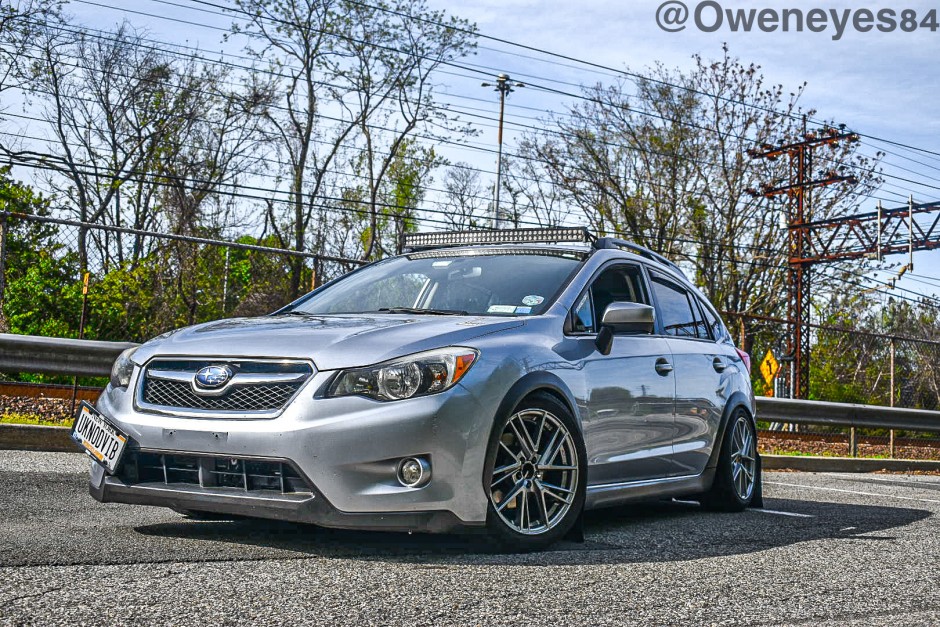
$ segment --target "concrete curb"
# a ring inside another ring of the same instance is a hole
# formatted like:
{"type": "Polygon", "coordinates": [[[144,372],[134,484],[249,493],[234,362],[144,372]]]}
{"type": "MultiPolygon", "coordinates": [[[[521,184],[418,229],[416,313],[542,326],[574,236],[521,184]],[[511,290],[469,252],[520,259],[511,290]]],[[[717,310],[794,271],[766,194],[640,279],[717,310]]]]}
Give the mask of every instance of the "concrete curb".
{"type": "Polygon", "coordinates": [[[70,429],[66,427],[8,424],[0,424],[0,450],[22,450],[60,452],[80,452],[70,436],[70,429]]]}
{"type": "Polygon", "coordinates": [[[761,454],[762,470],[790,470],[808,472],[863,473],[882,471],[905,472],[923,471],[932,472],[940,472],[940,461],[886,459],[813,456],[767,455],[761,454]]]}

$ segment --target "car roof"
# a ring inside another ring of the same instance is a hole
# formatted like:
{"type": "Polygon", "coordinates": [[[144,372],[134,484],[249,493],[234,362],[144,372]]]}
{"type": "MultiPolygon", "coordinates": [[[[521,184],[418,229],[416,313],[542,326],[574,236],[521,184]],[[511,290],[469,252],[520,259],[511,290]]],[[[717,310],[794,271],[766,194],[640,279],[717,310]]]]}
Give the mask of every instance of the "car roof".
{"type": "Polygon", "coordinates": [[[688,279],[678,266],[671,262],[664,262],[653,256],[644,255],[629,249],[615,247],[598,248],[588,243],[566,242],[564,243],[526,243],[482,244],[433,247],[405,253],[404,256],[415,258],[425,258],[442,256],[471,256],[482,252],[492,254],[502,253],[509,254],[556,254],[573,253],[587,258],[602,251],[609,253],[611,257],[649,264],[655,268],[688,283],[688,279]]]}

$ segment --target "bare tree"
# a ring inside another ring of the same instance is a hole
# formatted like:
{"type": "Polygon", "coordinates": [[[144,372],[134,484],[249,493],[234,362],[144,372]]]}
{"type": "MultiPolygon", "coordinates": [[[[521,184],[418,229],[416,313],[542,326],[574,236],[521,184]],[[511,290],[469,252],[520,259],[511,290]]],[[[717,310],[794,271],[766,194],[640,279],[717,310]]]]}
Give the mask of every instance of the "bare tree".
{"type": "Polygon", "coordinates": [[[0,5],[0,94],[12,89],[22,88],[29,80],[32,59],[30,53],[34,38],[40,35],[47,21],[56,18],[59,13],[59,2],[54,0],[22,0],[18,3],[8,2],[0,5]]]}
{"type": "MultiPolygon", "coordinates": [[[[423,3],[399,2],[378,7],[348,0],[236,0],[234,33],[251,37],[250,52],[283,78],[283,98],[279,106],[270,108],[268,117],[278,149],[284,157],[291,211],[281,214],[269,203],[269,222],[282,243],[297,251],[307,250],[314,221],[324,216],[323,205],[349,202],[360,189],[359,203],[370,219],[362,254],[368,258],[375,250],[381,205],[379,198],[390,168],[416,130],[431,117],[432,92],[429,73],[443,62],[467,52],[472,40],[468,23],[453,19],[445,26],[443,13],[428,11],[423,3]],[[341,172],[343,164],[359,164],[358,172],[341,172]]],[[[292,293],[299,293],[304,271],[302,261],[297,259],[292,269],[292,293]]]]}
{"type": "MultiPolygon", "coordinates": [[[[641,79],[583,89],[583,100],[547,120],[545,130],[523,138],[512,178],[546,207],[561,203],[581,214],[597,232],[621,235],[683,262],[694,271],[695,280],[720,309],[777,316],[783,313],[786,270],[786,228],[783,204],[749,193],[763,182],[781,181],[789,175],[786,160],[762,161],[748,159],[747,150],[763,143],[789,140],[802,135],[801,87],[791,94],[779,85],[766,85],[757,65],[743,65],[724,48],[722,58],[710,62],[696,56],[696,66],[688,73],[656,66],[641,79]]],[[[828,168],[840,167],[859,174],[858,184],[829,188],[814,195],[812,217],[819,218],[848,209],[858,196],[878,184],[875,161],[858,154],[855,145],[843,145],[824,157],[828,168]]]]}
{"type": "Polygon", "coordinates": [[[527,137],[521,146],[522,156],[541,165],[542,171],[533,170],[527,178],[547,178],[566,204],[579,208],[595,231],[628,237],[655,250],[667,253],[681,252],[678,236],[696,181],[694,166],[696,145],[690,128],[695,109],[695,96],[680,88],[671,88],[654,81],[640,81],[635,95],[630,94],[626,84],[622,82],[609,86],[597,85],[584,91],[584,100],[572,106],[566,115],[552,116],[547,132],[527,137]]]}
{"type": "Polygon", "coordinates": [[[480,228],[487,224],[488,220],[486,213],[491,201],[487,197],[487,191],[481,182],[479,172],[466,163],[457,163],[446,170],[443,183],[444,187],[444,210],[441,215],[451,227],[458,229],[480,228]]]}

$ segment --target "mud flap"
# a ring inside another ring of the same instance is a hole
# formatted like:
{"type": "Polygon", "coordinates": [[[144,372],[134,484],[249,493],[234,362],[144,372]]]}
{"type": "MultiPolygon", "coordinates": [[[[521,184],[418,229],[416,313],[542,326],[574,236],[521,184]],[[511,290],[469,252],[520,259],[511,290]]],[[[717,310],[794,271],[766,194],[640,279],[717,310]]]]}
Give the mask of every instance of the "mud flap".
{"type": "Polygon", "coordinates": [[[764,505],[762,493],[762,463],[760,454],[756,454],[756,479],[754,489],[754,493],[749,507],[754,508],[764,508],[764,505]]]}
{"type": "Polygon", "coordinates": [[[574,523],[568,532],[564,535],[564,540],[579,543],[584,543],[585,541],[583,525],[584,511],[582,509],[574,523]]]}

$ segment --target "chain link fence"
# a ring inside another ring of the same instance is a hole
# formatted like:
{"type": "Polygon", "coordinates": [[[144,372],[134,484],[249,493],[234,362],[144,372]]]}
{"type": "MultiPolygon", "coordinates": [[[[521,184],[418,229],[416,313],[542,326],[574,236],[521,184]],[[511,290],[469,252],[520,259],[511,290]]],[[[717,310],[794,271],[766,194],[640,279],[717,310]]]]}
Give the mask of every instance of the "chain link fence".
{"type": "MultiPolygon", "coordinates": [[[[940,410],[940,341],[815,324],[811,326],[809,382],[810,400],[932,410],[940,410]]],[[[764,452],[784,454],[804,454],[925,459],[940,459],[940,424],[936,432],[917,432],[882,429],[857,429],[772,423],[760,423],[764,452]]],[[[786,339],[790,328],[786,320],[727,313],[728,322],[739,330],[739,339],[751,354],[754,364],[752,375],[755,393],[766,396],[790,397],[788,370],[791,364],[786,355],[786,339]],[[765,378],[767,372],[774,373],[769,383],[765,378]]]]}
{"type": "MultiPolygon", "coordinates": [[[[361,265],[362,261],[279,248],[274,237],[242,237],[232,241],[192,234],[167,234],[120,227],[95,225],[49,217],[0,212],[0,332],[47,336],[141,342],[174,328],[222,318],[267,314],[291,301],[294,297],[361,265]]],[[[810,398],[815,400],[940,410],[940,341],[820,325],[811,326],[810,398]]],[[[852,455],[940,459],[940,438],[937,433],[831,428],[761,423],[764,451],[774,453],[852,455]]],[[[785,353],[788,324],[785,320],[726,313],[727,321],[753,359],[753,384],[757,395],[790,396],[784,375],[789,367],[785,353]],[[764,380],[761,366],[769,353],[780,368],[769,384],[764,380]]]]}

